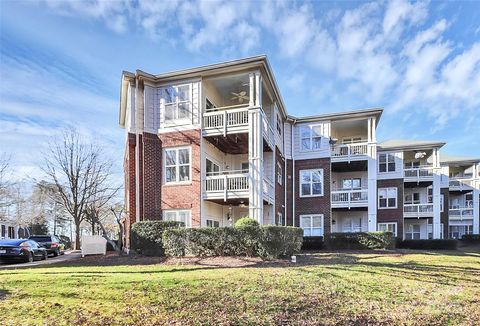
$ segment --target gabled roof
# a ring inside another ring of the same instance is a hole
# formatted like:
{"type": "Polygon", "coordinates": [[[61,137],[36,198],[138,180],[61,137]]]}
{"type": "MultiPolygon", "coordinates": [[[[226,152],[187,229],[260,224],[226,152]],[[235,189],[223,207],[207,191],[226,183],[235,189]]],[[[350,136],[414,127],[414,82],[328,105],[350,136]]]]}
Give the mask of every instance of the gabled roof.
{"type": "Polygon", "coordinates": [[[467,157],[461,156],[453,156],[446,154],[441,153],[440,158],[440,163],[445,165],[457,163],[458,164],[472,164],[480,163],[480,158],[467,157]]]}
{"type": "Polygon", "coordinates": [[[352,119],[365,117],[376,116],[377,125],[383,112],[383,108],[372,108],[368,109],[354,110],[349,111],[332,113],[328,113],[308,116],[298,117],[293,116],[289,115],[288,118],[298,123],[305,122],[317,121],[326,120],[333,120],[352,119]]]}
{"type": "Polygon", "coordinates": [[[273,72],[266,55],[260,55],[251,57],[208,65],[187,69],[175,71],[154,75],[138,70],[134,73],[123,70],[120,97],[119,123],[122,128],[125,124],[126,102],[126,95],[129,83],[137,78],[147,80],[155,83],[174,80],[216,75],[224,73],[256,68],[261,70],[267,84],[270,85],[274,93],[278,106],[287,118],[287,112],[277,84],[273,72]]]}
{"type": "Polygon", "coordinates": [[[440,141],[434,141],[412,140],[389,140],[383,142],[379,144],[380,150],[392,150],[396,149],[403,150],[414,150],[429,149],[438,147],[439,148],[445,145],[447,143],[440,141]]]}

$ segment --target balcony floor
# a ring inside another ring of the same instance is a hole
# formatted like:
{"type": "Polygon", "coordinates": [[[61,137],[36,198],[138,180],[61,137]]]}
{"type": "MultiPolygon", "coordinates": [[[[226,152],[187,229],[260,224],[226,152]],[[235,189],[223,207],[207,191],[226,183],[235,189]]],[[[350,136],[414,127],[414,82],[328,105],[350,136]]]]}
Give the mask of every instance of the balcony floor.
{"type": "Polygon", "coordinates": [[[248,133],[240,133],[238,134],[228,134],[225,136],[206,136],[205,139],[224,153],[236,155],[237,154],[248,154],[248,133]]]}

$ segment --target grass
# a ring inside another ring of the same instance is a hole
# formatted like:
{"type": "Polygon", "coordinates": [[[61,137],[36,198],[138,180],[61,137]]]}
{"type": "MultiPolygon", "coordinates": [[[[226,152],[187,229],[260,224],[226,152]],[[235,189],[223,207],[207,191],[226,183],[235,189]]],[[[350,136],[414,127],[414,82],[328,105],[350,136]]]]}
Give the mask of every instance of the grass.
{"type": "Polygon", "coordinates": [[[420,325],[451,324],[477,324],[480,319],[480,253],[478,249],[450,252],[367,253],[351,252],[334,253],[330,252],[308,253],[298,258],[298,264],[274,263],[266,265],[258,263],[248,267],[223,268],[201,265],[167,265],[163,264],[119,266],[47,266],[39,268],[0,270],[0,325],[64,325],[77,324],[100,325],[209,324],[414,324],[420,325]]]}

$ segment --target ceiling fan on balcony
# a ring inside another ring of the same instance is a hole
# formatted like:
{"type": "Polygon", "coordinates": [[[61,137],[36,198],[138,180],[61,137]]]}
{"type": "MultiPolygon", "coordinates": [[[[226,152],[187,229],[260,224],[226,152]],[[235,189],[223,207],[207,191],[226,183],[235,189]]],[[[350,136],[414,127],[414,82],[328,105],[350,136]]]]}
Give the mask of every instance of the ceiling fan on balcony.
{"type": "Polygon", "coordinates": [[[231,92],[232,96],[231,100],[238,100],[239,103],[244,103],[242,102],[247,101],[249,100],[249,96],[248,96],[246,91],[241,91],[237,93],[235,92],[231,92]]]}

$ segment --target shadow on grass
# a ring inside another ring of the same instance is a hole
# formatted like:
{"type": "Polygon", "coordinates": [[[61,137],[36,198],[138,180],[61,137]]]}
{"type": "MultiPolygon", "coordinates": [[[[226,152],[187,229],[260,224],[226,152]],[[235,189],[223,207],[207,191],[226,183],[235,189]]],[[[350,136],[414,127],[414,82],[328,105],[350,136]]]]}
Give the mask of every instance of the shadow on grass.
{"type": "Polygon", "coordinates": [[[10,292],[8,290],[0,289],[0,301],[4,300],[9,294],[10,292]]]}

